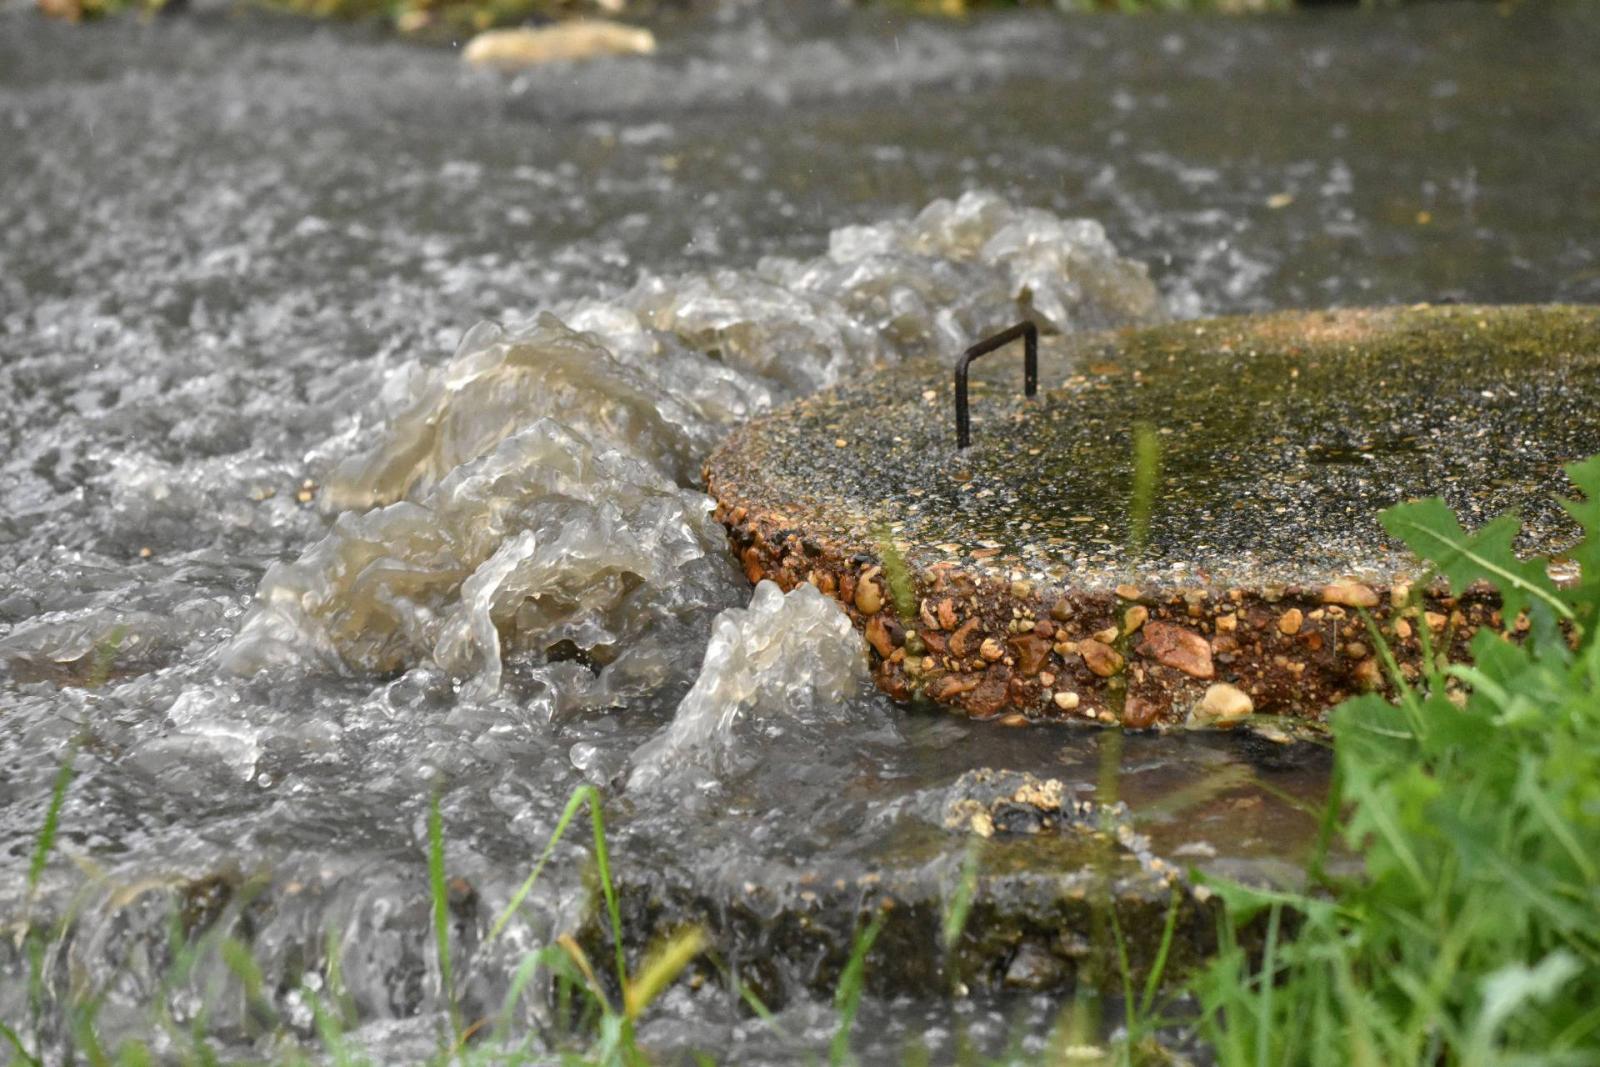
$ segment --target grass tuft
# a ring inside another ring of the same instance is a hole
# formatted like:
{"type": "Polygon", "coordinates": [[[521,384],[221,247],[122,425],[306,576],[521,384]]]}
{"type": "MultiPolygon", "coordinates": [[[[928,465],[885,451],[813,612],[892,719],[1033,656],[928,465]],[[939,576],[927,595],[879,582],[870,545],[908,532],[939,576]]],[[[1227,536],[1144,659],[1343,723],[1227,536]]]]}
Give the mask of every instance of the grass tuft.
{"type": "MultiPolygon", "coordinates": [[[[1570,582],[1549,581],[1548,561],[1515,556],[1516,520],[1498,519],[1469,534],[1438,500],[1402,504],[1381,518],[1457,593],[1483,582],[1500,590],[1505,628],[1476,634],[1471,665],[1442,666],[1428,624],[1412,625],[1424,668],[1408,675],[1388,646],[1395,633],[1363,620],[1387,671],[1393,695],[1366,694],[1331,714],[1336,769],[1302,891],[1269,890],[1217,880],[1209,884],[1224,902],[1215,957],[1187,982],[1207,1056],[1224,1067],[1600,1065],[1600,638],[1600,462],[1599,458],[1567,468],[1578,494],[1562,504],[1584,532],[1567,557],[1581,572],[1570,582]],[[1324,858],[1337,841],[1365,859],[1360,877],[1331,877],[1324,858]]],[[[315,1022],[311,1041],[286,1027],[271,973],[253,958],[245,925],[193,930],[174,907],[166,967],[150,996],[151,1033],[113,1043],[102,1031],[100,1009],[111,989],[74,974],[65,994],[46,978],[47,948],[66,939],[66,919],[52,932],[26,919],[20,935],[28,982],[24,1019],[0,1021],[0,1047],[10,1063],[220,1063],[212,1006],[226,996],[257,1052],[285,1062],[366,1063],[345,1035],[360,1020],[341,976],[338,939],[329,932],[321,982],[297,987],[315,1022]]],[[[431,797],[427,820],[427,872],[441,993],[454,1034],[436,1062],[515,1064],[541,1062],[636,1067],[650,1061],[634,1030],[649,1008],[708,949],[705,931],[687,927],[655,947],[630,975],[600,792],[587,784],[573,793],[529,874],[490,929],[486,945],[505,934],[582,808],[589,808],[596,890],[612,942],[615,981],[603,977],[567,934],[519,961],[497,1017],[460,1026],[440,795],[431,797]],[[512,1019],[542,973],[552,978],[555,1026],[514,1037],[512,1019]]],[[[1092,899],[1095,941],[1121,974],[1099,974],[1087,963],[1044,1062],[1160,1063],[1161,996],[1183,901],[1174,894],[1150,974],[1136,988],[1122,919],[1101,887],[1092,899]],[[1121,978],[1120,1031],[1113,1034],[1098,989],[1121,978]]],[[[833,1000],[838,1021],[827,1048],[830,1064],[851,1063],[851,1040],[865,991],[867,961],[884,928],[886,913],[875,910],[856,935],[833,1000]]],[[[29,912],[56,844],[76,755],[70,749],[57,772],[25,877],[29,912]]],[[[948,897],[940,935],[951,953],[974,916],[980,842],[967,855],[948,897]]],[[[1133,504],[1145,499],[1145,519],[1130,523],[1130,542],[1144,529],[1159,470],[1159,447],[1147,426],[1136,435],[1133,504]]],[[[1122,735],[1103,733],[1098,800],[1109,808],[1117,799],[1122,735]]],[[[730,987],[776,1032],[778,1026],[759,999],[730,975],[730,987]]],[[[247,884],[230,907],[242,915],[252,889],[247,884]]],[[[1416,594],[1401,614],[1421,615],[1416,594]]]]}
{"type": "Polygon", "coordinates": [[[1600,612],[1600,460],[1568,468],[1583,497],[1563,504],[1583,527],[1583,539],[1569,554],[1583,570],[1577,581],[1559,586],[1548,578],[1548,560],[1515,556],[1516,518],[1503,516],[1469,534],[1438,499],[1402,504],[1382,514],[1384,527],[1407,543],[1455,593],[1484,582],[1500,594],[1507,631],[1482,630],[1472,641],[1472,666],[1439,666],[1426,623],[1414,624],[1425,668],[1417,678],[1404,675],[1372,619],[1365,620],[1395,690],[1393,701],[1371,694],[1349,701],[1332,713],[1336,776],[1310,869],[1311,882],[1332,895],[1275,894],[1228,883],[1215,884],[1228,904],[1218,957],[1193,985],[1203,1006],[1202,1029],[1224,1066],[1272,1064],[1600,1064],[1600,728],[1600,647],[1593,621],[1600,612]],[[1322,856],[1336,837],[1365,857],[1364,876],[1341,882],[1325,877],[1322,856]],[[1249,952],[1249,925],[1265,910],[1268,936],[1264,953],[1249,952]],[[1527,634],[1516,638],[1515,619],[1526,611],[1527,634]]]}

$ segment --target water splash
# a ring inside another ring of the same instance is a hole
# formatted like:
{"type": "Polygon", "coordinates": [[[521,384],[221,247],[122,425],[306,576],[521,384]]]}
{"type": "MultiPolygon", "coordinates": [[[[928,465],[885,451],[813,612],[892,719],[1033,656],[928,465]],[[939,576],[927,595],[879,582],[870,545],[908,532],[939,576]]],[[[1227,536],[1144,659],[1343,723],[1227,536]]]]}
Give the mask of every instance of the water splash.
{"type": "Polygon", "coordinates": [[[735,773],[762,751],[762,736],[844,722],[851,714],[849,700],[868,684],[863,643],[842,609],[812,586],[804,583],[786,595],[770,580],[758,583],[748,608],[727,609],[717,616],[698,679],[664,731],[637,751],[629,783],[631,789],[645,789],[669,776],[699,769],[721,775],[735,773]]]}
{"type": "Polygon", "coordinates": [[[654,468],[618,450],[601,446],[554,419],[540,418],[481,455],[456,467],[420,499],[340,516],[331,533],[294,563],[274,565],[263,581],[262,601],[224,655],[227,666],[243,674],[276,663],[317,664],[386,673],[427,658],[459,677],[472,677],[485,695],[499,690],[505,655],[516,649],[545,653],[567,641],[599,665],[609,699],[658,681],[669,670],[652,635],[674,635],[673,623],[714,611],[728,603],[730,566],[706,496],[680,489],[654,468]]]}
{"type": "Polygon", "coordinates": [[[575,431],[655,466],[685,485],[694,480],[699,459],[714,441],[716,427],[745,417],[770,400],[757,384],[701,365],[683,366],[687,356],[667,351],[597,311],[578,320],[603,329],[616,340],[604,345],[599,334],[579,332],[546,313],[521,328],[483,322],[466,333],[453,359],[436,373],[409,382],[411,397],[375,449],[342,462],[329,482],[327,503],[336,508],[366,508],[426,493],[450,473],[475,460],[536,419],[553,416],[575,431]],[[713,387],[680,391],[673,386],[693,376],[713,387]]]}
{"type": "Polygon", "coordinates": [[[912,219],[837,230],[826,254],[808,261],[769,257],[752,269],[646,279],[616,299],[570,302],[517,327],[485,323],[468,332],[451,361],[436,371],[397,374],[386,391],[392,418],[376,446],[339,464],[325,492],[325,504],[344,511],[329,534],[292,564],[274,566],[260,583],[258,605],[222,658],[244,674],[276,663],[388,673],[429,661],[466,680],[480,697],[499,691],[511,652],[550,659],[559,645],[597,665],[604,684],[582,703],[593,706],[670,681],[675,670],[665,649],[703,635],[712,615],[739,596],[699,485],[699,462],[726,429],[781,400],[917,353],[960,349],[973,337],[1027,314],[1060,331],[1157,321],[1164,311],[1142,265],[1118,257],[1099,224],[1016,206],[991,193],[969,193],[955,201],[937,200],[912,219]]]}

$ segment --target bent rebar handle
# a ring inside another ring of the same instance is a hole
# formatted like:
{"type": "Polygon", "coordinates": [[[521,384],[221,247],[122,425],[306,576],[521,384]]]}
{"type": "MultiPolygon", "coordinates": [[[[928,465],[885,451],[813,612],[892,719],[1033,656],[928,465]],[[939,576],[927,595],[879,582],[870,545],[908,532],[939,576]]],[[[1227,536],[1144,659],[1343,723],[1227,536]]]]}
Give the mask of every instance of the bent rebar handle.
{"type": "Polygon", "coordinates": [[[970,422],[968,399],[968,368],[973,361],[1006,345],[1020,337],[1025,338],[1025,396],[1034,396],[1037,391],[1038,369],[1038,331],[1033,322],[1023,322],[979,342],[968,348],[957,361],[954,374],[955,384],[955,413],[958,449],[965,449],[971,445],[970,422]]]}

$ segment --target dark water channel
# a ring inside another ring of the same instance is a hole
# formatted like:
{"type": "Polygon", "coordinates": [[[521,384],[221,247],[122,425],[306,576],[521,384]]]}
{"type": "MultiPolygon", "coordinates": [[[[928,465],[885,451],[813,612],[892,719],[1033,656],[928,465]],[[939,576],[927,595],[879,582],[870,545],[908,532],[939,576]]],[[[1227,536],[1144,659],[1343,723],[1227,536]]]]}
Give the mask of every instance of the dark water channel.
{"type": "MultiPolygon", "coordinates": [[[[995,15],[956,24],[817,4],[738,4],[661,23],[659,55],[505,76],[465,70],[452,52],[204,7],[185,17],[69,28],[0,6],[0,923],[78,916],[46,960],[54,990],[87,981],[109,991],[100,1017],[109,1034],[140,1032],[162,981],[173,909],[248,939],[287,1026],[309,1032],[301,979],[319,971],[333,930],[363,1045],[382,1063],[430,1055],[444,1018],[427,904],[426,817],[437,788],[457,888],[457,994],[468,1010],[500,1004],[521,956],[591,915],[587,852],[575,838],[498,941],[486,935],[581,784],[602,788],[630,916],[710,923],[722,961],[782,1005],[779,1033],[749,1015],[717,976],[669,991],[642,1034],[667,1059],[701,1048],[735,1063],[807,1062],[832,1036],[830,984],[846,946],[793,933],[833,906],[852,920],[885,881],[936,905],[956,879],[972,836],[945,825],[963,773],[984,766],[1061,779],[1069,797],[1094,798],[1105,737],[1091,730],[1014,730],[895,707],[864,687],[858,639],[820,597],[749,592],[697,490],[700,459],[738,420],[855,372],[960,344],[1031,309],[1061,330],[1266,308],[1426,301],[1600,301],[1600,9],[1592,5],[1454,5],[1246,20],[995,15]],[[30,906],[23,879],[58,765],[78,745],[56,856],[30,906]]],[[[1125,741],[1119,787],[1149,858],[1241,877],[1292,879],[1313,833],[1327,766],[1305,747],[1194,734],[1125,741]]],[[[891,956],[875,959],[857,1049],[863,1063],[901,1063],[907,1048],[1036,1051],[1071,982],[1021,941],[996,955],[964,998],[891,956]]],[[[1072,857],[991,842],[996,901],[1051,891],[1072,857]]],[[[25,964],[9,932],[0,948],[0,1019],[24,1018],[25,964]]],[[[234,1004],[214,1008],[217,1031],[238,1053],[270,1051],[234,1004]]],[[[536,1033],[549,1011],[537,996],[517,1009],[517,1026],[536,1033]]],[[[176,990],[174,1013],[194,1012],[196,991],[176,990]]]]}

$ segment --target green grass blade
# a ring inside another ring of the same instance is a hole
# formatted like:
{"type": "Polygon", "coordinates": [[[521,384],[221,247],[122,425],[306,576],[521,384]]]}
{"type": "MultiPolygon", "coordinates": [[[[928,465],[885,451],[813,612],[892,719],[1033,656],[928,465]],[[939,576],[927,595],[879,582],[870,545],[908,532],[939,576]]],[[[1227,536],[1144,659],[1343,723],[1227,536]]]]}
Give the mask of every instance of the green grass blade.
{"type": "Polygon", "coordinates": [[[349,1067],[352,1063],[341,1026],[317,993],[306,986],[302,985],[302,996],[312,1011],[314,1024],[323,1048],[330,1056],[334,1067],[349,1067]]]}
{"type": "Polygon", "coordinates": [[[713,950],[708,948],[706,955],[726,983],[767,1027],[772,1032],[780,1037],[787,1037],[773,1013],[757,994],[737,977],[724,959],[713,950]]]}
{"type": "Polygon", "coordinates": [[[0,1034],[15,1051],[20,1061],[33,1067],[41,1067],[41,1061],[30,1054],[18,1034],[7,1024],[0,1022],[0,1034]]]}
{"type": "Polygon", "coordinates": [[[442,820],[439,791],[435,790],[431,798],[427,824],[429,877],[435,945],[438,957],[442,995],[448,1006],[454,1036],[459,1039],[461,1028],[455,997],[449,934],[450,915],[444,858],[442,820]]]}
{"type": "Polygon", "coordinates": [[[1330,778],[1327,798],[1320,818],[1317,832],[1307,864],[1307,888],[1327,884],[1326,863],[1334,838],[1339,832],[1344,803],[1343,788],[1343,769],[1336,759],[1330,778]]]}
{"type": "MultiPolygon", "coordinates": [[[[1426,737],[1426,723],[1423,711],[1423,699],[1405,676],[1389,642],[1368,610],[1360,607],[1358,612],[1379,659],[1397,694],[1396,704],[1404,712],[1413,737],[1420,742],[1426,737]]],[[[1421,648],[1426,665],[1427,677],[1432,680],[1437,679],[1437,669],[1429,643],[1429,629],[1425,617],[1419,612],[1417,620],[1421,648]]],[[[1429,692],[1437,691],[1431,681],[1429,692]]]]}
{"type": "Polygon", "coordinates": [[[1275,903],[1270,908],[1263,961],[1261,965],[1259,989],[1256,1007],[1257,1038],[1256,1045],[1256,1067],[1268,1067],[1272,1043],[1271,1037],[1275,1030],[1273,995],[1276,985],[1277,954],[1281,912],[1281,906],[1275,903]]]}
{"type": "Polygon", "coordinates": [[[503,1044],[507,1035],[516,1006],[521,1000],[526,988],[540,969],[547,969],[558,976],[563,972],[562,964],[567,961],[567,957],[558,946],[548,946],[540,950],[527,954],[519,963],[502,1003],[499,1021],[495,1030],[496,1043],[503,1044]]]}
{"type": "Polygon", "coordinates": [[[1538,767],[1532,755],[1524,757],[1516,785],[1516,797],[1529,808],[1538,819],[1538,824],[1544,828],[1577,868],[1588,886],[1600,888],[1600,866],[1574,835],[1573,829],[1556,810],[1538,779],[1538,767]]]}
{"type": "Polygon", "coordinates": [[[866,958],[885,924],[887,914],[880,912],[857,936],[850,956],[842,972],[835,995],[835,1004],[838,1017],[838,1026],[830,1045],[829,1060],[831,1067],[838,1067],[851,1062],[850,1037],[865,985],[866,958]]]}
{"type": "Polygon", "coordinates": [[[1165,972],[1171,948],[1174,942],[1182,895],[1174,888],[1171,896],[1157,953],[1143,989],[1139,1007],[1139,1015],[1148,1019],[1165,972]]]}
{"type": "Polygon", "coordinates": [[[966,927],[975,898],[982,847],[982,838],[976,838],[967,850],[955,891],[946,907],[941,930],[942,945],[947,953],[953,949],[966,927]]]}
{"type": "Polygon", "coordinates": [[[741,999],[771,1032],[781,1037],[787,1036],[777,1020],[774,1014],[755,992],[742,982],[735,980],[735,987],[741,999]]]}
{"type": "Polygon", "coordinates": [[[597,868],[611,929],[617,975],[620,986],[625,989],[628,981],[619,902],[612,880],[600,794],[593,786],[585,786],[579,789],[587,794],[591,815],[597,868]]]}
{"type": "Polygon", "coordinates": [[[1424,872],[1420,861],[1411,847],[1407,835],[1395,820],[1390,809],[1382,803],[1370,803],[1364,809],[1381,835],[1419,891],[1426,893],[1428,889],[1428,877],[1424,872]]]}
{"type": "Polygon", "coordinates": [[[45,819],[36,837],[35,846],[27,877],[27,895],[31,900],[46,866],[57,836],[59,821],[66,794],[74,772],[73,766],[77,745],[69,746],[66,756],[57,772],[45,819]]]}
{"type": "Polygon", "coordinates": [[[1153,505],[1161,469],[1161,442],[1156,430],[1149,423],[1139,422],[1133,427],[1133,472],[1129,502],[1129,523],[1128,544],[1131,556],[1142,555],[1148,542],[1153,505]]]}
{"type": "Polygon", "coordinates": [[[1107,911],[1111,926],[1114,946],[1116,952],[1123,997],[1125,1022],[1130,1041],[1137,1030],[1136,1014],[1136,1003],[1133,991],[1132,971],[1126,942],[1116,910],[1113,905],[1107,905],[1107,911]]]}
{"type": "Polygon", "coordinates": [[[588,785],[577,788],[570,797],[550,838],[527,879],[521,884],[495,922],[485,944],[494,942],[503,933],[509,922],[535,886],[545,867],[576,814],[596,791],[588,785]]]}

